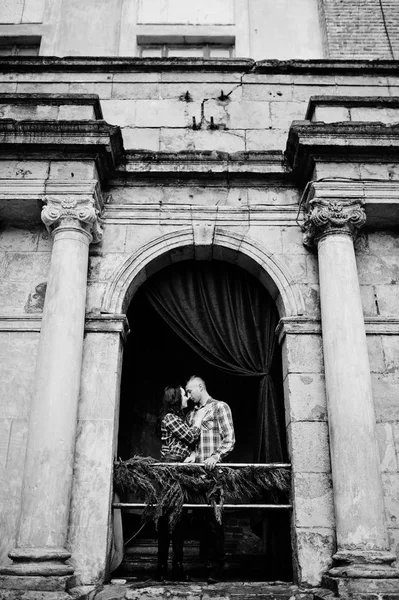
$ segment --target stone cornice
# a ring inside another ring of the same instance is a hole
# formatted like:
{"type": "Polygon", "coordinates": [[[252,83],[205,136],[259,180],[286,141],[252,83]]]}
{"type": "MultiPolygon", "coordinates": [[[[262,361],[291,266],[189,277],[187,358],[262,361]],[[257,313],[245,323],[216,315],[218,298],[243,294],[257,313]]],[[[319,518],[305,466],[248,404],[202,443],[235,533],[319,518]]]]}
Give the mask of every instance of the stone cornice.
{"type": "Polygon", "coordinates": [[[126,57],[68,57],[64,58],[54,57],[0,57],[0,72],[16,72],[43,71],[50,72],[54,71],[81,72],[105,71],[110,72],[123,72],[178,71],[232,71],[245,72],[251,70],[255,64],[252,59],[239,58],[237,59],[207,60],[199,58],[148,58],[126,57]]]}
{"type": "Polygon", "coordinates": [[[0,93],[0,105],[6,104],[19,105],[52,105],[59,106],[63,105],[84,106],[93,106],[94,113],[96,120],[102,120],[103,116],[98,94],[59,94],[19,93],[0,93]]]}
{"type": "Polygon", "coordinates": [[[63,58],[47,56],[39,57],[0,57],[0,72],[36,72],[40,71],[53,72],[91,72],[96,71],[117,72],[184,71],[213,71],[220,72],[233,71],[238,72],[304,74],[316,75],[320,74],[333,76],[337,74],[360,75],[388,75],[397,76],[399,65],[399,61],[381,60],[291,60],[286,61],[270,60],[255,61],[251,59],[242,59],[205,60],[198,58],[173,58],[169,59],[153,58],[107,57],[69,57],[63,58]]]}
{"type": "Polygon", "coordinates": [[[386,125],[379,123],[354,122],[332,123],[327,124],[319,122],[301,121],[294,121],[290,128],[286,150],[287,159],[298,179],[303,182],[309,180],[318,161],[341,161],[344,154],[346,162],[367,158],[378,158],[378,162],[388,159],[395,161],[399,161],[399,125],[386,125]]]}
{"type": "Polygon", "coordinates": [[[57,158],[67,159],[88,158],[95,160],[101,178],[106,178],[113,174],[117,165],[123,156],[123,143],[120,128],[109,124],[104,121],[19,121],[11,119],[2,119],[0,123],[0,149],[3,159],[9,156],[21,156],[25,159],[34,158],[46,159],[57,158]]]}

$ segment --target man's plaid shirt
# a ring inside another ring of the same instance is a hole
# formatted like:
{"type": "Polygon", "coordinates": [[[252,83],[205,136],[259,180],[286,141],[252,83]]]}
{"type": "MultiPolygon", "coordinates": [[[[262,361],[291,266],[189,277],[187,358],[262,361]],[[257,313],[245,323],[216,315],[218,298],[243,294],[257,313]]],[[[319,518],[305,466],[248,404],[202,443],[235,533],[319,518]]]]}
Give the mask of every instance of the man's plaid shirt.
{"type": "Polygon", "coordinates": [[[213,455],[219,455],[220,461],[231,452],[234,447],[235,441],[235,435],[231,411],[229,406],[224,402],[209,398],[207,402],[204,406],[193,411],[188,416],[188,422],[192,424],[194,412],[204,412],[203,416],[199,443],[196,449],[196,462],[201,462],[213,455]]]}
{"type": "Polygon", "coordinates": [[[189,456],[199,438],[200,432],[199,428],[193,426],[191,427],[179,416],[171,413],[167,413],[162,420],[161,425],[161,440],[162,444],[161,451],[161,457],[165,459],[172,459],[182,461],[189,456]]]}

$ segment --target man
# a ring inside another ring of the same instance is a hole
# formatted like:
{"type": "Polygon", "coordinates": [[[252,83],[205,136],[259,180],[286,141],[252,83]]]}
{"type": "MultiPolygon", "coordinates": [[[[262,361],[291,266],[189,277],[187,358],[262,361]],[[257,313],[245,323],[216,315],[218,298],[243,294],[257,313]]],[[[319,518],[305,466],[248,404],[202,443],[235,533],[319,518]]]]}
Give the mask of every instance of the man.
{"type": "MultiPolygon", "coordinates": [[[[188,416],[189,424],[193,422],[195,414],[202,413],[202,424],[200,438],[194,461],[204,463],[207,469],[212,469],[232,451],[235,443],[235,435],[230,407],[224,402],[213,399],[207,391],[204,380],[197,376],[192,376],[187,383],[186,390],[189,399],[193,401],[195,408],[188,416]]],[[[220,579],[224,556],[224,526],[216,521],[213,511],[206,515],[203,531],[203,538],[201,542],[201,555],[207,561],[208,575],[208,583],[215,583],[220,579]]]]}

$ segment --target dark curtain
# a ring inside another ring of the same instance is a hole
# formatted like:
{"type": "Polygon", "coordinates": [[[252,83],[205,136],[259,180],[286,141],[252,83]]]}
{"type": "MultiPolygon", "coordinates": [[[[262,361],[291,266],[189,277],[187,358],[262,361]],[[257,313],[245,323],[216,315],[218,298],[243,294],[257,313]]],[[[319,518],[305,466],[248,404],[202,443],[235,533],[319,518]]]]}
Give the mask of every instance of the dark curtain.
{"type": "Polygon", "coordinates": [[[181,263],[163,271],[149,281],[146,294],[149,301],[158,313],[189,346],[210,364],[229,374],[259,378],[259,386],[254,454],[254,462],[283,462],[285,454],[282,425],[279,421],[279,400],[273,379],[272,366],[276,341],[275,329],[278,322],[278,314],[274,303],[267,291],[250,275],[240,268],[220,262],[193,261],[188,264],[181,263]]]}

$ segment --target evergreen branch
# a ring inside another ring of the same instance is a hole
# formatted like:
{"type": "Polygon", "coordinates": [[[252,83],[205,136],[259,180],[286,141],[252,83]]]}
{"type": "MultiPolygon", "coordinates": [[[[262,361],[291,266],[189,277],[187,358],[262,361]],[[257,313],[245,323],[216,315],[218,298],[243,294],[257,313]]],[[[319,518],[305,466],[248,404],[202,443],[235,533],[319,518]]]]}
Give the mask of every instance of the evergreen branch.
{"type": "Polygon", "coordinates": [[[266,494],[276,502],[281,493],[286,495],[290,488],[290,472],[281,467],[267,468],[248,466],[241,468],[230,467],[225,463],[221,469],[217,467],[210,471],[203,466],[190,464],[180,465],[170,465],[159,463],[151,457],[135,456],[129,460],[116,462],[114,466],[114,488],[121,494],[129,492],[147,504],[142,516],[144,521],[151,520],[157,525],[161,515],[167,516],[170,530],[172,530],[180,519],[184,503],[208,503],[213,508],[217,521],[221,524],[224,503],[257,501],[262,500],[266,494]]]}

